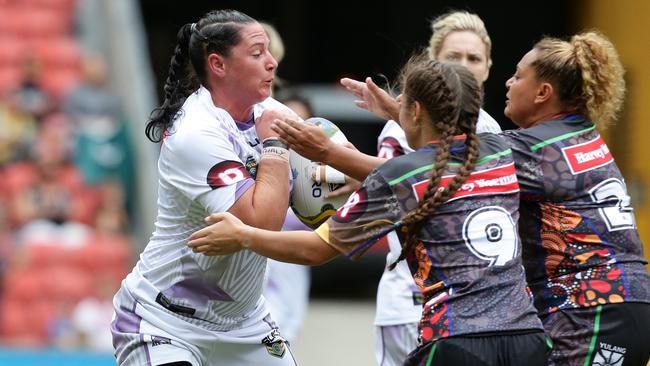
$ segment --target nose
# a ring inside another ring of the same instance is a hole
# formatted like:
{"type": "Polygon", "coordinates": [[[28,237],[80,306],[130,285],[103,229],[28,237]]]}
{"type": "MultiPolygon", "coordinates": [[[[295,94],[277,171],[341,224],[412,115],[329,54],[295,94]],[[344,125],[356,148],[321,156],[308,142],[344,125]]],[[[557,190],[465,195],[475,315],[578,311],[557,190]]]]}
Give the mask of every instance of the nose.
{"type": "Polygon", "coordinates": [[[268,58],[269,60],[267,64],[267,68],[269,71],[272,70],[277,69],[278,65],[278,63],[276,59],[269,53],[268,54],[268,58]]]}
{"type": "Polygon", "coordinates": [[[507,79],[505,85],[507,90],[508,88],[508,91],[513,81],[514,77],[510,77],[512,78],[507,79]]]}

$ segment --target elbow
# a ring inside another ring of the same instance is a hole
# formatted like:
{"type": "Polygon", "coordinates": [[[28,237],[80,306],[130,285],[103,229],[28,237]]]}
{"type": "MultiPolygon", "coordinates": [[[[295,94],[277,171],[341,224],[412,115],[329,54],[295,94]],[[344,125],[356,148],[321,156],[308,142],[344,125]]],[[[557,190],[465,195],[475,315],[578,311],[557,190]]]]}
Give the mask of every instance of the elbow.
{"type": "Polygon", "coordinates": [[[338,255],[338,253],[328,246],[324,246],[324,247],[317,250],[311,250],[303,251],[302,256],[303,260],[303,264],[311,266],[316,266],[321,265],[328,262],[332,259],[338,255]]]}
{"type": "Polygon", "coordinates": [[[311,266],[316,266],[321,265],[329,261],[329,258],[320,257],[311,255],[305,258],[304,257],[304,262],[303,264],[311,266]]]}

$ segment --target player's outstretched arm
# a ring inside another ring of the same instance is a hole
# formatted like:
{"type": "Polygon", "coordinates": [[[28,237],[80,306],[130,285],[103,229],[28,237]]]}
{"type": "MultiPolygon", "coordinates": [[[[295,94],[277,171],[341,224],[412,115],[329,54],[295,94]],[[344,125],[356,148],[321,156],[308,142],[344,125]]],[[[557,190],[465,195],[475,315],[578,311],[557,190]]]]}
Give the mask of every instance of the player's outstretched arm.
{"type": "Polygon", "coordinates": [[[309,231],[284,231],[280,232],[261,229],[244,224],[241,220],[229,213],[210,214],[206,219],[211,225],[196,232],[191,235],[188,245],[194,252],[210,256],[231,254],[243,249],[251,250],[259,254],[279,261],[309,265],[318,265],[326,262],[336,257],[339,253],[319,237],[316,233],[309,231]]]}
{"type": "Polygon", "coordinates": [[[355,104],[359,107],[367,110],[381,118],[388,120],[398,121],[399,117],[399,104],[394,97],[374,83],[370,77],[367,77],[364,82],[348,78],[343,78],[339,81],[346,89],[356,97],[355,104]]]}
{"type": "Polygon", "coordinates": [[[355,149],[349,148],[331,141],[324,131],[320,127],[305,123],[301,123],[288,118],[283,119],[276,119],[271,129],[276,132],[284,143],[299,154],[308,159],[324,163],[357,180],[363,181],[372,170],[383,163],[385,159],[378,158],[374,156],[364,154],[355,149]]]}

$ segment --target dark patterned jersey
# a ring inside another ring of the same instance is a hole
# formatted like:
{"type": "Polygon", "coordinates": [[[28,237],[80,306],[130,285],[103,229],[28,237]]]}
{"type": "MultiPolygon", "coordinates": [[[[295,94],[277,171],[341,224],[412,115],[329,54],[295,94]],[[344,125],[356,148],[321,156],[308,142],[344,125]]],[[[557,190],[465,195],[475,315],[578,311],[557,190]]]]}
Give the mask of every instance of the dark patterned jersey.
{"type": "MultiPolygon", "coordinates": [[[[430,216],[417,237],[418,245],[406,259],[414,279],[422,292],[425,304],[420,325],[421,342],[427,342],[450,336],[490,332],[542,328],[525,285],[525,276],[521,262],[521,247],[517,232],[519,189],[510,151],[498,134],[481,134],[480,155],[474,171],[454,196],[430,216]]],[[[438,146],[432,143],[414,152],[389,160],[370,174],[360,189],[351,195],[347,203],[315,232],[338,251],[356,259],[380,236],[394,229],[394,225],[408,213],[416,208],[418,201],[426,190],[438,146]]],[[[444,187],[449,184],[461,165],[464,142],[462,136],[452,144],[450,161],[439,184],[444,187]]]]}
{"type": "Polygon", "coordinates": [[[521,188],[520,233],[523,243],[523,258],[529,285],[535,297],[535,305],[541,314],[563,309],[586,307],[609,303],[632,302],[650,302],[650,281],[643,256],[642,246],[624,180],[607,146],[592,122],[579,115],[570,115],[557,120],[548,121],[527,129],[507,131],[503,135],[511,145],[521,188]]]}

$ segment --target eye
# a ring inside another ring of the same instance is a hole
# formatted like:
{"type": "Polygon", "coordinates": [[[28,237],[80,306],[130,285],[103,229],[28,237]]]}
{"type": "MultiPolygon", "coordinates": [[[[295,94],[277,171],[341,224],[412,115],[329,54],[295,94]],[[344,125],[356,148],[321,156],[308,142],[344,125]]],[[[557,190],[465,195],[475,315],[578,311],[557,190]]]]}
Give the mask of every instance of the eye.
{"type": "Polygon", "coordinates": [[[482,63],[483,61],[482,57],[478,56],[469,56],[469,61],[473,63],[482,63]]]}

